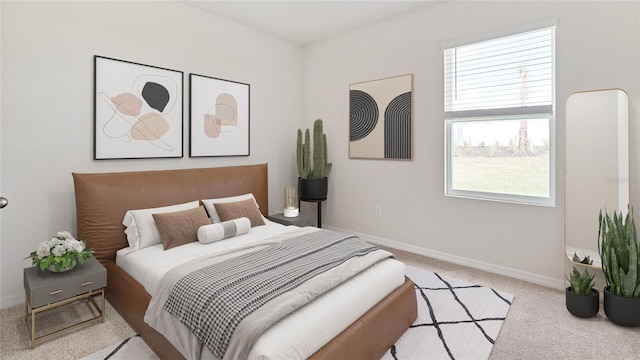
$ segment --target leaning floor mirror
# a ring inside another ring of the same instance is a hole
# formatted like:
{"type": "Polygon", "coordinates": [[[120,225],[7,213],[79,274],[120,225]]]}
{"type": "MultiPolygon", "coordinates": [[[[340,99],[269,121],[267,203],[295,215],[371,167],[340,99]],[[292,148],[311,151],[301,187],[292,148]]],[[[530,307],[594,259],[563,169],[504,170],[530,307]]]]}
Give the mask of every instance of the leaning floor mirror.
{"type": "Polygon", "coordinates": [[[568,98],[566,105],[566,187],[565,218],[565,252],[572,265],[575,254],[580,260],[588,256],[593,260],[592,265],[584,265],[597,269],[601,269],[600,257],[598,253],[598,216],[600,210],[627,212],[629,200],[629,130],[628,114],[629,110],[627,93],[619,88],[575,93],[568,98]]]}

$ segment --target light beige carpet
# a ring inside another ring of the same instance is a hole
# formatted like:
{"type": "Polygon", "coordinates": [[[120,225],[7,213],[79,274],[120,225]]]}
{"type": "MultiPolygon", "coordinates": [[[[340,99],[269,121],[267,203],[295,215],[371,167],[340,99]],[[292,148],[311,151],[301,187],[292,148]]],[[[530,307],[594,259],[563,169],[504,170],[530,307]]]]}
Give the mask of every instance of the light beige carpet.
{"type": "MultiPolygon", "coordinates": [[[[23,305],[14,307],[0,311],[0,359],[7,360],[30,359],[64,360],[79,359],[136,334],[111,306],[107,301],[106,306],[106,318],[104,324],[98,321],[89,323],[75,330],[36,343],[35,349],[31,349],[30,344],[29,327],[25,321],[23,305]]],[[[89,319],[96,315],[95,310],[84,301],[62,306],[36,315],[36,337],[43,335],[71,323],[89,319]]]]}
{"type": "MultiPolygon", "coordinates": [[[[589,319],[580,319],[573,316],[566,310],[564,292],[501,276],[393,249],[388,249],[397,255],[398,259],[410,265],[472,283],[508,292],[516,296],[489,357],[493,360],[534,359],[595,359],[638,360],[640,345],[640,328],[626,328],[614,325],[606,317],[602,309],[596,317],[589,319]]],[[[39,343],[34,350],[30,349],[28,330],[23,315],[23,306],[18,306],[0,311],[0,359],[78,359],[119,343],[135,334],[111,306],[107,305],[106,322],[89,325],[79,330],[39,343]]],[[[51,325],[67,321],[71,314],[88,314],[88,305],[75,304],[73,309],[62,308],[43,315],[41,332],[45,330],[45,321],[51,325]]]]}

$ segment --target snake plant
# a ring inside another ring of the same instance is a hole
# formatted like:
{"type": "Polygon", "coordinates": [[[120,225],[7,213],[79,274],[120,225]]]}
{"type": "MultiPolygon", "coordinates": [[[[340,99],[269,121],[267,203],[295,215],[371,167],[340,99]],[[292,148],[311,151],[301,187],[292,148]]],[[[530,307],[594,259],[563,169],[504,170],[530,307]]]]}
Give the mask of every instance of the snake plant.
{"type": "Polygon", "coordinates": [[[622,212],[618,213],[614,212],[612,217],[605,211],[605,215],[600,210],[599,219],[598,247],[602,263],[602,268],[609,291],[611,293],[619,296],[640,298],[640,277],[638,273],[640,266],[640,246],[638,242],[633,210],[630,206],[627,216],[623,216],[622,212]]]}
{"type": "Polygon", "coordinates": [[[576,253],[574,253],[572,260],[573,262],[590,265],[593,265],[593,260],[589,257],[591,256],[587,255],[583,258],[582,258],[576,253]]]}
{"type": "Polygon", "coordinates": [[[586,268],[584,270],[582,274],[573,266],[573,271],[569,280],[571,287],[572,291],[577,295],[591,295],[592,291],[592,288],[595,283],[594,278],[596,274],[589,274],[586,268]]]}

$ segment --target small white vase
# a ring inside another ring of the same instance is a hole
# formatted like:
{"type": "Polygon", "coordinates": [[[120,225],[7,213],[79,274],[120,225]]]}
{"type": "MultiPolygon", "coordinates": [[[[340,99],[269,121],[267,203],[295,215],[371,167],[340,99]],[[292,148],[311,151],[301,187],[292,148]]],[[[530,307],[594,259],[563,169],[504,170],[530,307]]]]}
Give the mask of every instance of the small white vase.
{"type": "Polygon", "coordinates": [[[73,269],[76,265],[76,261],[74,260],[71,265],[70,267],[63,267],[58,271],[56,268],[55,264],[48,267],[47,270],[51,272],[58,273],[69,271],[73,269]]]}

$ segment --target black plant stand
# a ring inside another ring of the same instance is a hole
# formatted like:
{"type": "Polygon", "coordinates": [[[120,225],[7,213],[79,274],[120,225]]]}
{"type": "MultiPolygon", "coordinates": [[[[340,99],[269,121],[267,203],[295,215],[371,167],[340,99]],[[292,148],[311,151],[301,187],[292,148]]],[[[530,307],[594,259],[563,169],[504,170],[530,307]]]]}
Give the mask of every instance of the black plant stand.
{"type": "MultiPolygon", "coordinates": [[[[317,226],[318,228],[322,228],[322,215],[321,206],[322,202],[326,200],[326,198],[323,199],[299,199],[299,204],[301,200],[302,201],[309,202],[313,202],[317,203],[317,226]]],[[[300,209],[300,204],[299,207],[300,209]]]]}

